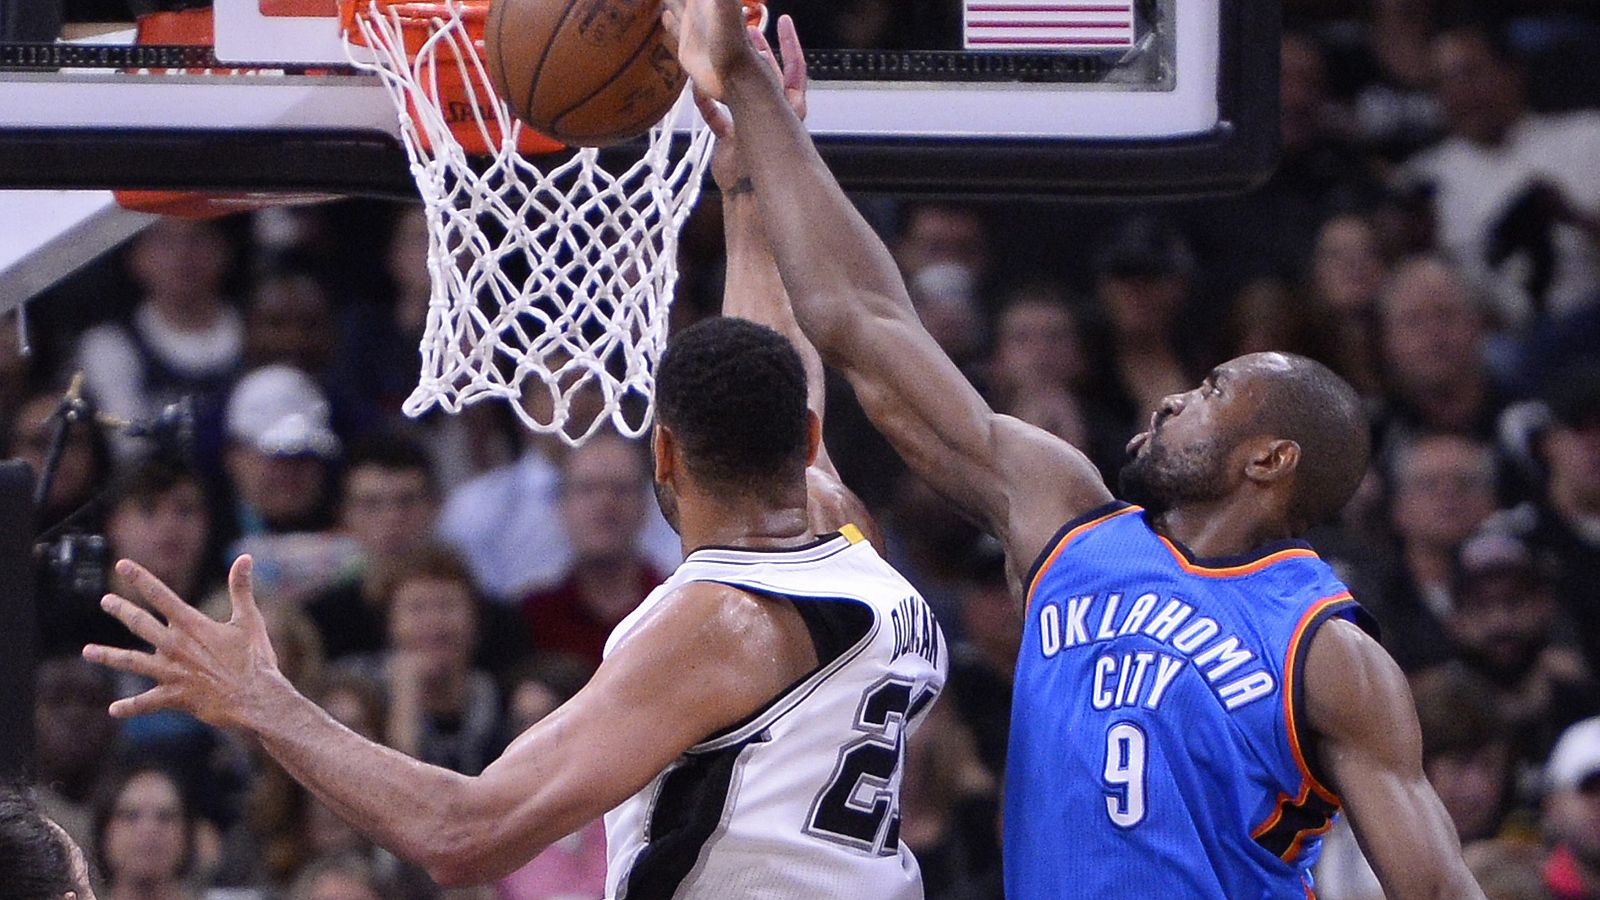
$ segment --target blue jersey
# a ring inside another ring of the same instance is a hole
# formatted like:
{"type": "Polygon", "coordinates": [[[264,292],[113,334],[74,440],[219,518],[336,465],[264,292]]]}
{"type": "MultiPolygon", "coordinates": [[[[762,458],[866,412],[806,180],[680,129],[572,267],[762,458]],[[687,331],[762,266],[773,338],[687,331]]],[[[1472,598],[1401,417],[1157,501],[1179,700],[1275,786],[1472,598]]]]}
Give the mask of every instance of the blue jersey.
{"type": "Polygon", "coordinates": [[[1312,897],[1309,871],[1340,802],[1314,775],[1300,710],[1301,670],[1313,633],[1332,616],[1367,623],[1348,591],[1307,544],[1280,542],[1242,559],[1198,560],[1151,528],[1141,508],[1118,503],[1066,526],[1036,564],[1029,583],[1027,621],[1017,668],[1004,809],[1006,895],[1011,900],[1172,897],[1247,900],[1312,897]]]}

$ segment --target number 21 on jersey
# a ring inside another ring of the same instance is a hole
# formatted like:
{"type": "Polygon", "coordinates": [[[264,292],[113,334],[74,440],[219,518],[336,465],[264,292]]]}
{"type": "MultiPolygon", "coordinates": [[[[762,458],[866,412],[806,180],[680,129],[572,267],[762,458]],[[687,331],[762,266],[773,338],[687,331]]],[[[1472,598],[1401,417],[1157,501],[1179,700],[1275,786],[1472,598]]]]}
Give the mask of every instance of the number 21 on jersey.
{"type": "Polygon", "coordinates": [[[1106,752],[1102,778],[1107,792],[1105,799],[1107,813],[1112,823],[1121,828],[1132,828],[1142,822],[1146,815],[1146,786],[1147,742],[1145,732],[1133,722],[1123,721],[1110,726],[1106,735],[1106,752]]]}

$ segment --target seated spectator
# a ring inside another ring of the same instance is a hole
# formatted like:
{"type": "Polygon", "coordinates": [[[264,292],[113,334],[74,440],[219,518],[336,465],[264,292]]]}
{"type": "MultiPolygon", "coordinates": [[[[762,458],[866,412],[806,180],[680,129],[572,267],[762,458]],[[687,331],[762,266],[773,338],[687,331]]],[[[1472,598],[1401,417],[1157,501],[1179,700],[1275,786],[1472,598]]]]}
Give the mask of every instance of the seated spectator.
{"type": "Polygon", "coordinates": [[[1554,900],[1600,900],[1600,718],[1591,718],[1573,725],[1559,739],[1546,768],[1547,794],[1544,807],[1545,829],[1555,843],[1544,869],[1545,885],[1554,900]]]}
{"type": "MultiPolygon", "coordinates": [[[[45,502],[37,513],[37,522],[41,529],[57,525],[87,504],[108,475],[112,465],[110,450],[100,430],[89,422],[80,420],[69,427],[45,502]]],[[[47,455],[57,422],[56,414],[61,404],[63,391],[51,389],[31,395],[24,400],[11,420],[3,449],[6,458],[16,458],[27,462],[37,478],[42,476],[47,455]]],[[[74,520],[92,527],[94,518],[74,520]]]]}
{"type": "Polygon", "coordinates": [[[1375,398],[1381,395],[1382,387],[1377,318],[1379,297],[1390,272],[1378,231],[1373,222],[1363,216],[1344,214],[1329,219],[1320,230],[1314,250],[1310,280],[1310,293],[1331,316],[1334,334],[1329,337],[1337,350],[1338,369],[1365,398],[1375,398]]]}
{"type": "MultiPolygon", "coordinates": [[[[185,597],[201,598],[221,585],[221,573],[215,570],[212,558],[208,555],[211,519],[208,503],[198,474],[179,463],[158,459],[144,459],[128,464],[115,475],[106,493],[105,528],[112,560],[127,558],[139,563],[185,597]]],[[[114,570],[108,574],[113,591],[131,596],[114,570]]],[[[133,638],[124,631],[120,641],[125,644],[133,638]]]]}
{"type": "Polygon", "coordinates": [[[384,687],[386,707],[387,744],[415,758],[468,775],[478,774],[494,757],[499,734],[500,696],[491,677],[471,664],[480,620],[478,591],[460,557],[442,548],[431,546],[417,549],[406,563],[392,571],[383,593],[389,642],[381,653],[347,657],[342,666],[384,687]]]}
{"type": "Polygon", "coordinates": [[[1577,719],[1600,712],[1596,702],[1600,689],[1578,651],[1556,642],[1555,630],[1559,608],[1554,595],[1555,561],[1537,556],[1521,534],[1492,522],[1462,544],[1458,554],[1451,609],[1444,621],[1454,652],[1465,668],[1491,683],[1516,736],[1516,748],[1522,759],[1533,763],[1544,759],[1559,732],[1577,719]]]}
{"type": "Polygon", "coordinates": [[[902,783],[900,838],[915,854],[921,866],[928,900],[974,900],[1000,897],[999,815],[996,780],[978,759],[974,738],[952,704],[935,704],[917,731],[918,739],[907,745],[902,783]]]}
{"type": "MultiPolygon", "coordinates": [[[[562,580],[572,565],[573,551],[571,537],[559,526],[560,460],[566,451],[559,441],[546,435],[529,435],[526,449],[517,460],[465,482],[447,497],[438,524],[439,537],[462,553],[477,581],[494,601],[514,605],[531,592],[546,589],[562,580]]],[[[638,549],[659,571],[671,571],[682,558],[681,542],[650,499],[648,481],[639,489],[646,504],[646,521],[638,541],[638,549]]],[[[524,403],[548,403],[548,392],[531,390],[524,393],[524,403]]],[[[531,413],[539,421],[550,421],[549,409],[535,409],[531,413]]]]}
{"type": "Polygon", "coordinates": [[[1113,231],[1095,258],[1096,300],[1109,328],[1109,383],[1104,396],[1121,419],[1117,429],[1131,436],[1167,395],[1187,391],[1197,380],[1195,335],[1179,327],[1190,298],[1195,260],[1189,245],[1177,232],[1151,217],[1136,217],[1113,231]]]}
{"type": "Polygon", "coordinates": [[[287,900],[383,900],[384,895],[379,892],[378,883],[370,867],[358,857],[332,857],[316,861],[308,866],[295,881],[287,895],[287,900]]]}
{"type": "Polygon", "coordinates": [[[1595,302],[1600,276],[1600,178],[1593,161],[1600,158],[1600,114],[1539,115],[1528,111],[1523,72],[1501,28],[1475,23],[1447,29],[1436,38],[1432,50],[1437,88],[1449,135],[1441,145],[1418,156],[1411,164],[1411,177],[1434,185],[1440,245],[1467,271],[1474,282],[1491,290],[1500,321],[1519,328],[1542,316],[1565,314],[1595,302]]]}
{"type": "Polygon", "coordinates": [[[225,462],[234,497],[232,532],[240,536],[229,552],[230,558],[246,552],[254,555],[257,594],[272,601],[298,602],[335,579],[356,556],[355,541],[325,532],[331,524],[332,479],[341,444],[331,428],[327,401],[309,376],[290,366],[276,365],[256,369],[239,381],[228,399],[226,417],[228,440],[225,462]]]}
{"type": "Polygon", "coordinates": [[[1434,83],[1430,49],[1437,27],[1438,0],[1372,0],[1368,17],[1348,19],[1329,29],[1344,78],[1341,92],[1350,107],[1353,133],[1359,144],[1389,161],[1400,161],[1438,140],[1442,129],[1442,115],[1437,98],[1428,90],[1434,83]]]}
{"type": "Polygon", "coordinates": [[[201,887],[216,851],[216,835],[209,825],[199,818],[183,792],[180,781],[163,768],[144,765],[132,767],[106,783],[95,806],[93,826],[93,850],[104,887],[103,900],[201,900],[201,887]]]}
{"type": "Polygon", "coordinates": [[[96,787],[105,775],[117,745],[118,725],[107,710],[116,697],[109,672],[74,655],[49,658],[40,663],[35,674],[35,703],[34,712],[36,779],[40,786],[37,797],[41,808],[79,844],[91,844],[91,805],[96,787]]]}
{"type": "Polygon", "coordinates": [[[361,556],[340,581],[309,599],[305,610],[318,627],[328,659],[337,659],[349,654],[378,652],[385,642],[386,630],[380,607],[382,585],[389,571],[409,558],[413,552],[430,542],[440,502],[429,459],[420,447],[404,438],[390,436],[359,443],[348,455],[341,478],[338,519],[341,530],[358,544],[361,556]]]}
{"type": "Polygon", "coordinates": [[[84,373],[86,389],[105,413],[128,420],[153,418],[165,405],[193,396],[199,413],[204,418],[220,407],[228,385],[239,371],[244,345],[243,319],[224,296],[224,286],[233,264],[233,249],[215,221],[165,218],[150,226],[133,241],[127,256],[129,270],[141,291],[141,301],[127,321],[99,325],[85,332],[79,342],[78,366],[84,373]]]}
{"type": "Polygon", "coordinates": [[[1600,584],[1600,367],[1592,363],[1561,371],[1552,380],[1545,398],[1553,419],[1536,441],[1537,454],[1544,464],[1545,478],[1540,498],[1518,511],[1529,522],[1531,542],[1559,560],[1562,573],[1556,592],[1566,613],[1575,624],[1591,671],[1600,672],[1600,604],[1593,601],[1595,585],[1600,584]]]}
{"type": "Polygon", "coordinates": [[[330,402],[330,420],[336,433],[348,438],[364,435],[371,428],[376,416],[370,399],[354,391],[351,386],[357,380],[348,372],[340,356],[339,335],[332,302],[325,287],[317,278],[304,270],[278,269],[263,274],[253,285],[246,310],[245,329],[245,364],[248,370],[275,364],[289,365],[311,376],[330,402]]]}
{"type": "Polygon", "coordinates": [[[960,639],[951,645],[949,693],[943,703],[955,705],[960,719],[970,727],[979,759],[995,778],[1003,774],[1009,730],[1013,679],[1023,632],[1022,614],[1010,591],[1003,555],[992,541],[982,540],[973,548],[958,607],[960,639]]]}
{"type": "Polygon", "coordinates": [[[86,863],[80,847],[64,830],[41,811],[27,792],[9,787],[0,787],[0,900],[96,900],[90,885],[86,863]]]}
{"type": "Polygon", "coordinates": [[[542,653],[566,653],[598,668],[607,639],[612,631],[666,576],[638,549],[649,503],[646,496],[651,477],[642,445],[607,432],[568,453],[562,468],[557,513],[571,548],[570,561],[562,579],[552,587],[525,596],[520,606],[532,646],[542,653]]]}
{"type": "MultiPolygon", "coordinates": [[[[597,819],[570,835],[556,842],[520,869],[498,882],[497,900],[565,900],[578,897],[599,897],[605,893],[606,859],[604,819],[597,819]]],[[[589,667],[583,661],[561,657],[539,657],[526,664],[514,679],[507,710],[507,735],[513,737],[521,734],[573,696],[587,679],[589,667]]]]}
{"type": "Polygon", "coordinates": [[[1381,293],[1378,315],[1384,370],[1390,402],[1381,450],[1386,455],[1420,433],[1439,432],[1485,438],[1491,437],[1501,402],[1490,379],[1486,358],[1486,339],[1482,313],[1474,306],[1467,285],[1453,266],[1435,258],[1417,257],[1399,265],[1381,293]]]}
{"type": "Polygon", "coordinates": [[[1537,844],[1523,840],[1496,839],[1477,842],[1464,848],[1463,856],[1471,872],[1488,900],[1552,900],[1543,885],[1541,876],[1542,852],[1537,844]]]}

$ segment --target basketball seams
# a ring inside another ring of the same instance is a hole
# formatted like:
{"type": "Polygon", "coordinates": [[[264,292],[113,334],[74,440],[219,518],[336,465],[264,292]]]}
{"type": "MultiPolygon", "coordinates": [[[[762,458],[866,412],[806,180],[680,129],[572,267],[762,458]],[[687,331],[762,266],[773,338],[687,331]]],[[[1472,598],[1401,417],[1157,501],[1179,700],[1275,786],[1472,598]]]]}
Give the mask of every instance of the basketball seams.
{"type": "MultiPolygon", "coordinates": [[[[562,13],[549,33],[537,63],[533,68],[526,95],[526,103],[520,111],[522,118],[531,120],[537,86],[544,67],[565,26],[575,7],[579,5],[582,0],[570,0],[563,9],[562,13]]],[[[512,0],[500,0],[501,3],[508,3],[512,0]]],[[[557,116],[551,119],[552,126],[557,116]]],[[[502,66],[505,61],[502,54],[502,66]]]]}
{"type": "MultiPolygon", "coordinates": [[[[663,28],[658,22],[648,32],[628,57],[595,89],[551,117],[552,130],[559,131],[560,121],[615,85],[621,76],[634,66],[648,49],[659,43],[663,28]]],[[[629,127],[617,127],[613,133],[627,133],[629,127]]]]}
{"type": "Polygon", "coordinates": [[[495,61],[495,68],[499,77],[496,90],[502,92],[502,99],[509,105],[515,102],[511,95],[511,84],[505,63],[504,43],[501,34],[509,0],[499,0],[491,4],[485,35],[487,52],[487,41],[492,38],[496,45],[495,51],[488,54],[495,61]]]}

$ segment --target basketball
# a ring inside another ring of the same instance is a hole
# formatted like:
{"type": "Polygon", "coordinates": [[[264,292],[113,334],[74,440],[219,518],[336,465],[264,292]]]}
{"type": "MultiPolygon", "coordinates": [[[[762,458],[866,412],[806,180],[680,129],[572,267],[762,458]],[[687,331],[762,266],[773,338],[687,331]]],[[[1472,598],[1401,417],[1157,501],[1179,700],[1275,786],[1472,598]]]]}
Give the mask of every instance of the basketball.
{"type": "Polygon", "coordinates": [[[536,130],[567,145],[589,147],[610,145],[636,137],[662,119],[682,92],[686,79],[659,19],[660,0],[495,0],[490,10],[485,33],[486,66],[497,91],[518,117],[536,130]]]}

